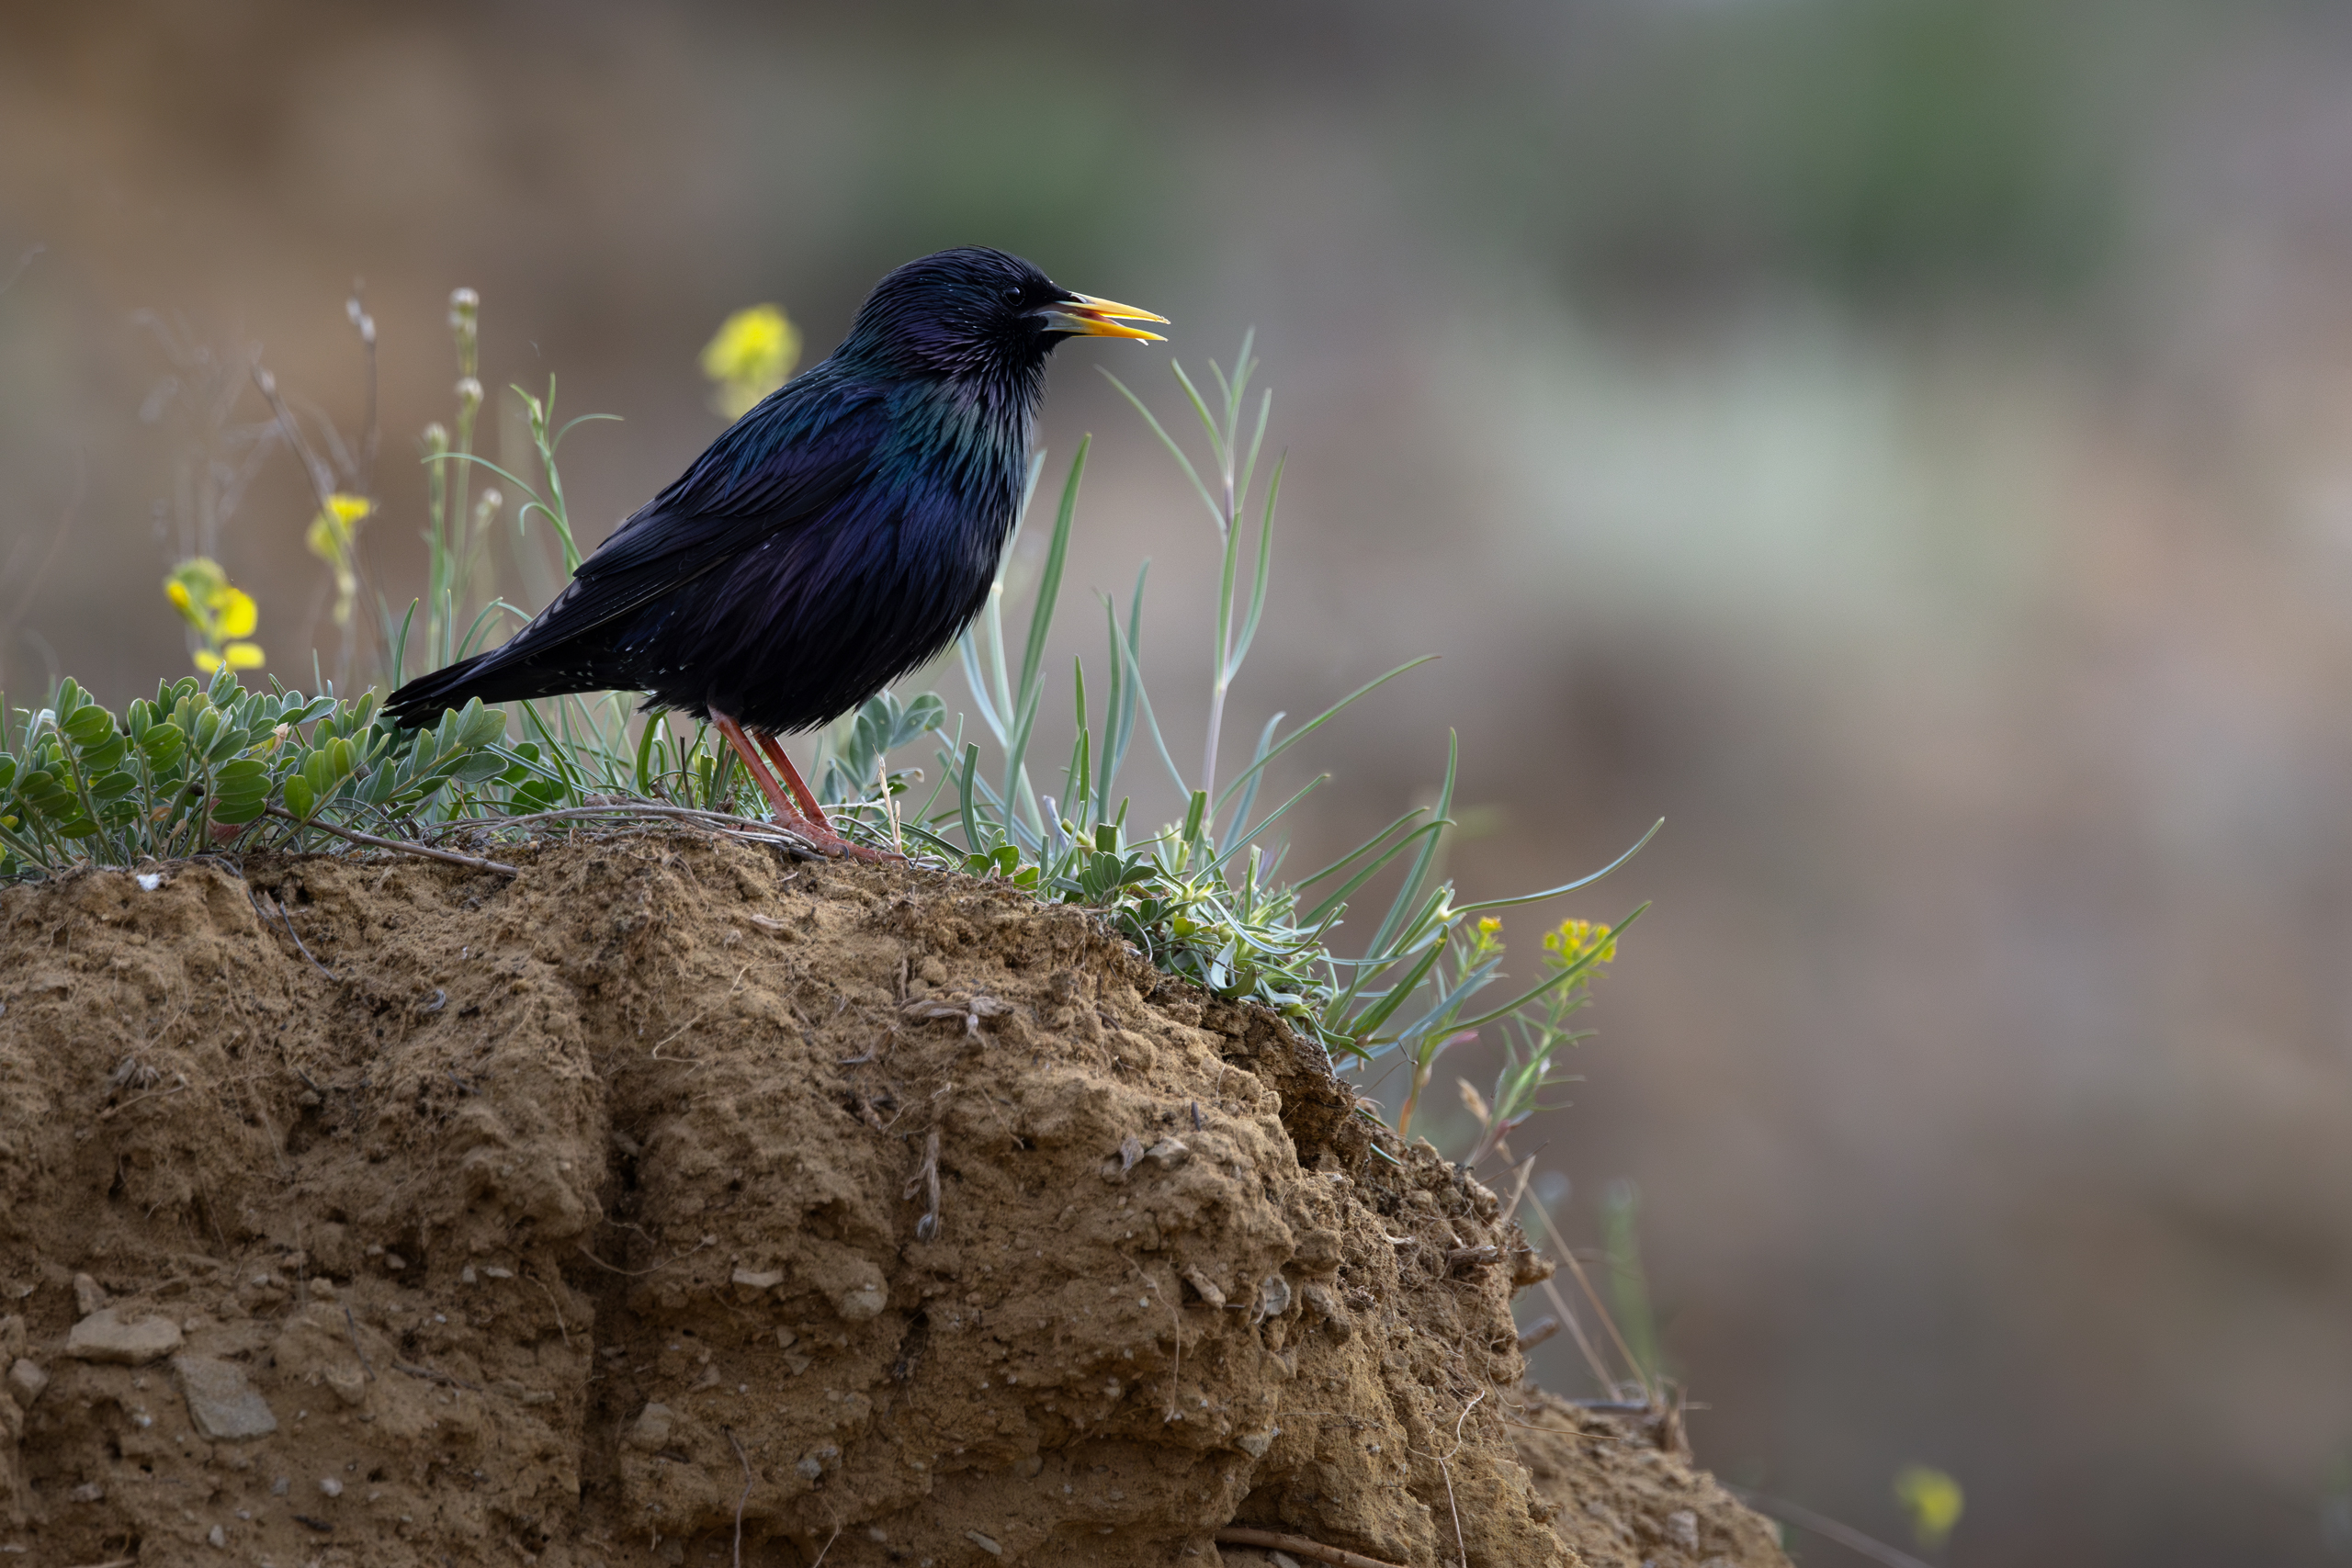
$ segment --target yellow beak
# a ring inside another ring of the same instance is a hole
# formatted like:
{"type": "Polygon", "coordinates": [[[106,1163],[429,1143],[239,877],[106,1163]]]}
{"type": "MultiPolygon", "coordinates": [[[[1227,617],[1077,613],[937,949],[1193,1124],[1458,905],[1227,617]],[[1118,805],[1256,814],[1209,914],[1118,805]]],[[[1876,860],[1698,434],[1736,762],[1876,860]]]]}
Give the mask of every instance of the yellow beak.
{"type": "Polygon", "coordinates": [[[1125,338],[1153,342],[1167,341],[1159,333],[1118,324],[1121,320],[1140,320],[1167,324],[1168,319],[1146,310],[1077,293],[1069,299],[1056,302],[1041,311],[1048,329],[1080,335],[1125,338]]]}

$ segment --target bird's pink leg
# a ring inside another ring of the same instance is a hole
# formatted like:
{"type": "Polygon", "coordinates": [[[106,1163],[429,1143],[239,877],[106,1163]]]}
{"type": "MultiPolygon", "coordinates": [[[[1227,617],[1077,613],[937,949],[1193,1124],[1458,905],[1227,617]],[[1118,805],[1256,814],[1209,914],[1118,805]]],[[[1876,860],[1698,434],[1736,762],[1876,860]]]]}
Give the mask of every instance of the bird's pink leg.
{"type": "Polygon", "coordinates": [[[780,744],[772,734],[762,732],[753,739],[798,802],[803,814],[817,826],[830,832],[831,825],[810,790],[780,744]]]}
{"type": "Polygon", "coordinates": [[[785,795],[782,788],[763,763],[738,723],[727,715],[712,712],[712,720],[738,755],[751,776],[780,819],[805,824],[805,819],[785,795]]]}
{"type": "MultiPolygon", "coordinates": [[[[770,804],[779,822],[808,840],[824,853],[869,861],[879,860],[877,852],[847,842],[832,831],[820,812],[813,822],[797,809],[768,768],[763,763],[749,737],[734,718],[712,709],[710,719],[726,738],[770,804]]],[[[806,787],[794,772],[793,782],[805,795],[806,787]]]]}
{"type": "MultiPolygon", "coordinates": [[[[808,817],[820,828],[829,834],[832,832],[829,822],[806,783],[778,741],[770,734],[763,732],[754,737],[757,742],[802,806],[808,817]]],[[[849,844],[845,840],[835,840],[842,843],[845,852],[856,858],[876,862],[905,859],[892,852],[849,844]]]]}

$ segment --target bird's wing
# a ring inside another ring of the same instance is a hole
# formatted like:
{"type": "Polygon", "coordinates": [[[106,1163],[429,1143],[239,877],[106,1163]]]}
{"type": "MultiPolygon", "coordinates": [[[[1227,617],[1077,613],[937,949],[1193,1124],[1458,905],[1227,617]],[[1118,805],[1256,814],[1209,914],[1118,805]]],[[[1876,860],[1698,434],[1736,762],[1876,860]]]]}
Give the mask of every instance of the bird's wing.
{"type": "Polygon", "coordinates": [[[755,548],[770,537],[822,515],[865,476],[888,427],[887,405],[876,392],[810,387],[797,400],[790,386],[729,429],[683,475],[626,521],[580,565],[571,582],[507,647],[534,655],[630,612],[755,548]]]}

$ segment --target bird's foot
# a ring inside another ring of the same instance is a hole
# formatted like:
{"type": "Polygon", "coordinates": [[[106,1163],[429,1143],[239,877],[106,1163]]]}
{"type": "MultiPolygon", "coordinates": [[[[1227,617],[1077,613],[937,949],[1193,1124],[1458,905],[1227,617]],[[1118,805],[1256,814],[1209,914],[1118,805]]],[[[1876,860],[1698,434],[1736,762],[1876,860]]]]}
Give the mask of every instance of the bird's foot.
{"type": "Polygon", "coordinates": [[[904,861],[906,857],[891,851],[854,842],[835,832],[829,822],[818,822],[787,807],[780,807],[772,800],[771,805],[775,825],[801,840],[828,858],[875,863],[904,861]]]}
{"type": "Polygon", "coordinates": [[[870,863],[906,859],[899,854],[850,842],[835,832],[803,780],[773,736],[763,733],[754,740],[733,717],[713,708],[711,717],[768,802],[775,823],[831,858],[857,860],[870,863]],[[782,781],[760,760],[762,750],[792,786],[788,795],[782,781]]]}
{"type": "Polygon", "coordinates": [[[822,853],[831,858],[854,860],[867,863],[903,863],[907,857],[894,852],[853,842],[837,835],[819,829],[804,820],[786,825],[790,830],[808,840],[822,853]]]}

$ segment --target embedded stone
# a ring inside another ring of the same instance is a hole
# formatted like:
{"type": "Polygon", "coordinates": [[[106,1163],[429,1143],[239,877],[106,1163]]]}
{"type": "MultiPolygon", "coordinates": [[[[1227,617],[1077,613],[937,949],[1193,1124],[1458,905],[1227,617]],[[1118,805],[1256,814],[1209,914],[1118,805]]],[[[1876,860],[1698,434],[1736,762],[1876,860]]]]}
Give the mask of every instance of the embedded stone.
{"type": "Polygon", "coordinates": [[[178,1325],[167,1318],[151,1316],[127,1322],[119,1315],[119,1308],[106,1307],[78,1321],[69,1333],[65,1354],[81,1360],[142,1366],[177,1351],[184,1337],[178,1325]]]}
{"type": "Polygon", "coordinates": [[[266,1436],[277,1430],[277,1422],[266,1399],[247,1383],[243,1367],[234,1362],[211,1357],[186,1354],[174,1357],[173,1366],[192,1421],[200,1435],[210,1440],[245,1439],[266,1436]]]}
{"type": "Polygon", "coordinates": [[[669,1441],[672,1426],[672,1412],[667,1405],[657,1402],[645,1404],[628,1435],[628,1440],[632,1447],[649,1452],[660,1450],[669,1441]]]}
{"type": "Polygon", "coordinates": [[[1667,1516],[1664,1533],[1668,1540],[1686,1552],[1695,1553],[1700,1546],[1699,1518],[1693,1509],[1677,1509],[1667,1516]]]}
{"type": "Polygon", "coordinates": [[[50,1384],[50,1375],[41,1367],[28,1359],[20,1357],[14,1361],[7,1373],[7,1381],[18,1402],[28,1407],[50,1384]]]}
{"type": "Polygon", "coordinates": [[[359,1367],[338,1365],[324,1369],[323,1380],[345,1406],[356,1406],[364,1403],[366,1396],[366,1377],[359,1367]]]}
{"type": "Polygon", "coordinates": [[[1226,1303],[1225,1293],[1206,1274],[1194,1265],[1186,1265],[1180,1272],[1180,1277],[1192,1285],[1205,1303],[1213,1308],[1222,1308],[1226,1303]]]}

